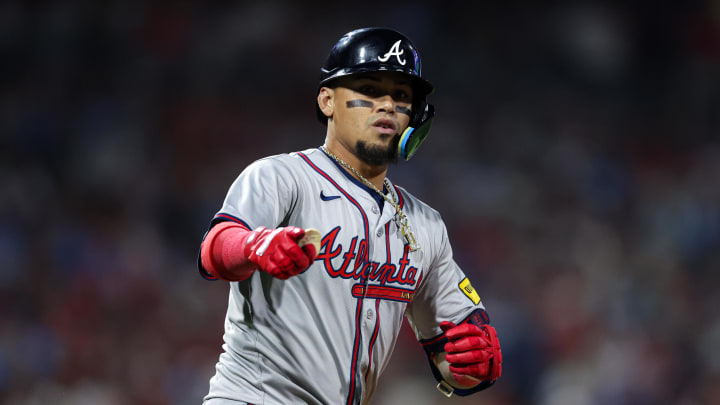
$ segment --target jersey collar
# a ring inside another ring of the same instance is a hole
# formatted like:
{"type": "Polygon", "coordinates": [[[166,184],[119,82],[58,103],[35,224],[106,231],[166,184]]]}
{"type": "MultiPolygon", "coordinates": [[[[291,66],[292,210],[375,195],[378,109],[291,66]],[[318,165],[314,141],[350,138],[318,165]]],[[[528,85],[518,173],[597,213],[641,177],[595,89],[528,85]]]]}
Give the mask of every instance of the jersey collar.
{"type": "MultiPolygon", "coordinates": [[[[324,157],[334,164],[343,175],[356,185],[367,192],[378,204],[381,211],[382,212],[385,201],[383,197],[381,196],[374,190],[353,176],[342,166],[334,160],[327,155],[319,146],[318,149],[324,157]]],[[[383,185],[383,193],[387,195],[388,191],[385,185],[383,185]]]]}

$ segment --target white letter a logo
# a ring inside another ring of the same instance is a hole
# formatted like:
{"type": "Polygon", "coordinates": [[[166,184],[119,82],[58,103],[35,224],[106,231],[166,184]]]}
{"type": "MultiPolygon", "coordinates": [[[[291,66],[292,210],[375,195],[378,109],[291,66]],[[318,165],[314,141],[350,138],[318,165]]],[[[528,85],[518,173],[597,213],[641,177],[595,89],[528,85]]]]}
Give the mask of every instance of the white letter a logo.
{"type": "Polygon", "coordinates": [[[401,59],[400,57],[404,52],[404,50],[400,48],[401,40],[394,43],[388,52],[382,56],[378,56],[378,60],[382,62],[387,62],[391,56],[395,56],[401,65],[405,65],[406,61],[405,59],[401,59]]]}

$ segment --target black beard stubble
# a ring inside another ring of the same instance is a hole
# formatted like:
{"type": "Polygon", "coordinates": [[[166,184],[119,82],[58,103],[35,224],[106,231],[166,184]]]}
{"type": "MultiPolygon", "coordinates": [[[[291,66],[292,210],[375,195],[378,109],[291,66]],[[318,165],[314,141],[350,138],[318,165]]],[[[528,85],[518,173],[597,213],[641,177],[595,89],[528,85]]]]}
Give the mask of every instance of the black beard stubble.
{"type": "Polygon", "coordinates": [[[362,140],[357,141],[356,146],[356,155],[360,160],[369,165],[378,166],[390,163],[396,163],[398,160],[397,148],[400,136],[396,134],[388,146],[376,146],[378,145],[369,146],[362,140]]]}

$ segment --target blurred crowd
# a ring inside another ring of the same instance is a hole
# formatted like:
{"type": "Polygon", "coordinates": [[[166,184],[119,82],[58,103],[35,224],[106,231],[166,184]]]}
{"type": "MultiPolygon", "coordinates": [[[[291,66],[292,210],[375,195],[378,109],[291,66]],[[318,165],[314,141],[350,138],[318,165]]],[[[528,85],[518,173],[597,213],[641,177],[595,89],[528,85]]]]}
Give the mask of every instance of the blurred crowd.
{"type": "Polygon", "coordinates": [[[430,99],[438,111],[431,135],[412,162],[392,166],[388,177],[439,210],[446,222],[457,261],[473,281],[500,336],[505,360],[503,376],[491,389],[471,397],[446,400],[437,390],[422,352],[406,324],[373,404],[716,404],[720,395],[720,85],[720,3],[695,1],[662,4],[586,2],[525,7],[453,1],[336,5],[317,2],[227,2],[221,6],[187,1],[146,3],[67,1],[28,2],[8,1],[0,3],[0,404],[199,404],[206,391],[220,350],[228,284],[205,281],[195,269],[199,243],[233,179],[248,163],[263,156],[320,146],[325,128],[314,119],[315,95],[319,69],[330,47],[343,33],[362,26],[390,26],[410,36],[421,51],[425,75],[437,87],[430,99]]]}

